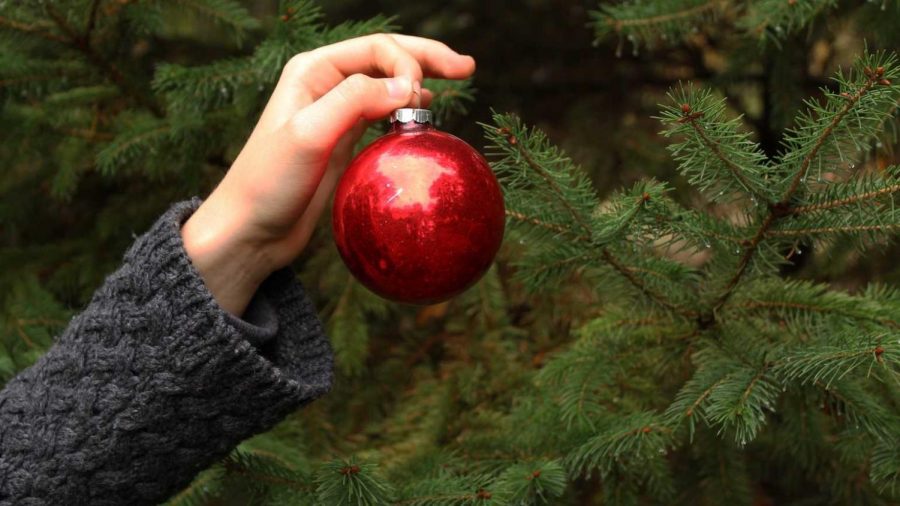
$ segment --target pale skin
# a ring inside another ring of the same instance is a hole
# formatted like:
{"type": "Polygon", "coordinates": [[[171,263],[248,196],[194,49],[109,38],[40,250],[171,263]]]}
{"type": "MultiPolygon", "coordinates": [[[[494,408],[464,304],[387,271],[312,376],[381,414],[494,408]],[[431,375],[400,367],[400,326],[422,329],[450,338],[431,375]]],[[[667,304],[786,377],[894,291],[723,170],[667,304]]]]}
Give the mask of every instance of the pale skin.
{"type": "Polygon", "coordinates": [[[255,128],[224,179],[180,229],[186,251],[220,307],[240,317],[259,286],[272,272],[291,263],[304,249],[367,122],[381,119],[397,108],[409,106],[420,100],[424,107],[431,101],[431,93],[420,85],[424,77],[463,79],[475,72],[474,58],[459,54],[440,42],[412,36],[380,34],[356,38],[297,55],[285,65],[279,80],[255,128]]]}

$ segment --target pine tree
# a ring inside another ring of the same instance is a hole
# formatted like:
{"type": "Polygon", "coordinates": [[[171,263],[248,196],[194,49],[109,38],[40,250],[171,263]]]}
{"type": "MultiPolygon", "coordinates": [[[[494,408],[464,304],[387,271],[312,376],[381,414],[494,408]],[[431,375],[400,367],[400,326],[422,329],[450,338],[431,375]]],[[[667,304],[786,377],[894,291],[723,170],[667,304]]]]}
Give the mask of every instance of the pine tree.
{"type": "MultiPolygon", "coordinates": [[[[483,127],[489,157],[505,191],[509,230],[499,261],[478,285],[451,302],[418,310],[384,302],[355,282],[339,261],[325,225],[297,264],[316,297],[336,352],[338,381],[332,394],[295,414],[270,432],[251,439],[168,502],[172,505],[251,504],[331,505],[748,504],[769,500],[814,504],[893,504],[900,500],[900,290],[878,283],[850,292],[788,272],[799,259],[881,251],[900,230],[900,167],[882,164],[881,153],[893,144],[900,93],[900,64],[892,51],[867,50],[801,107],[793,99],[770,100],[761,123],[737,113],[726,96],[740,66],[763,61],[768,81],[791,63],[790,42],[838,15],[863,23],[888,8],[887,20],[900,17],[894,3],[807,1],[690,1],[604,3],[594,16],[597,37],[618,35],[642,47],[677,46],[700,34],[725,39],[730,67],[704,85],[685,83],[673,87],[658,116],[680,177],[665,181],[649,178],[601,197],[589,175],[541,132],[514,115],[498,113],[483,127]],[[775,154],[760,141],[762,127],[779,138],[775,154]],[[721,26],[741,29],[726,38],[721,26]]],[[[389,17],[327,26],[319,9],[306,1],[281,1],[275,15],[259,19],[234,0],[63,0],[0,6],[0,120],[5,126],[0,152],[10,169],[0,179],[3,215],[0,288],[0,382],[32,363],[118,261],[125,246],[171,202],[208,191],[234,158],[289,56],[354,35],[396,29],[389,17]],[[202,53],[209,40],[226,49],[214,61],[202,53]]],[[[431,82],[440,115],[464,112],[471,84],[431,82]]],[[[891,24],[883,19],[872,47],[891,46],[891,24]]]]}

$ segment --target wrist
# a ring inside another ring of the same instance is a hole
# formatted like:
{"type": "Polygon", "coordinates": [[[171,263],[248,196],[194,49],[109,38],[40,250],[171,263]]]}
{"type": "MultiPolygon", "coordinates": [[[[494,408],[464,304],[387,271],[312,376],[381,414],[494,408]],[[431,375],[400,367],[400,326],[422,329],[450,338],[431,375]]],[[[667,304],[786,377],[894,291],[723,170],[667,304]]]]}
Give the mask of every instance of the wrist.
{"type": "Polygon", "coordinates": [[[212,295],[223,309],[238,316],[242,314],[261,283],[276,269],[261,241],[253,237],[248,219],[240,202],[230,200],[220,192],[214,192],[181,227],[181,234],[186,252],[212,295]]]}

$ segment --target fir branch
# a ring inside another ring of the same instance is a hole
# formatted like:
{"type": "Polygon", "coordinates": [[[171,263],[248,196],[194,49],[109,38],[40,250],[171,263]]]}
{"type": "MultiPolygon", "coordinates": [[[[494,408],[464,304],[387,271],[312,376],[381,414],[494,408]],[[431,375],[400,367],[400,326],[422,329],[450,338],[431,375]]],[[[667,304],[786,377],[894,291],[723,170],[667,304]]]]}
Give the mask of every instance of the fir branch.
{"type": "Polygon", "coordinates": [[[242,478],[261,482],[301,492],[309,493],[315,489],[311,483],[305,483],[297,479],[292,470],[274,464],[274,459],[241,450],[236,450],[220,464],[227,474],[236,475],[242,478]]]}
{"type": "Polygon", "coordinates": [[[748,284],[732,301],[725,311],[730,312],[757,311],[774,312],[783,318],[801,315],[837,316],[850,319],[853,326],[857,327],[867,322],[895,329],[900,328],[900,323],[895,318],[900,305],[882,300],[872,295],[852,295],[829,289],[827,286],[800,281],[766,280],[748,284]]]}
{"type": "Polygon", "coordinates": [[[896,230],[900,230],[900,222],[880,225],[853,225],[826,227],[774,230],[766,231],[766,237],[785,237],[808,236],[827,234],[829,235],[865,232],[891,232],[896,230]]]}
{"type": "Polygon", "coordinates": [[[866,94],[876,86],[880,84],[881,76],[874,72],[867,76],[863,85],[853,93],[846,96],[846,102],[833,116],[830,121],[816,138],[814,143],[803,158],[789,186],[780,199],[782,203],[789,203],[801,183],[805,178],[812,162],[840,124],[866,94]]]}
{"type": "Polygon", "coordinates": [[[86,35],[77,33],[61,14],[56,11],[52,5],[46,5],[46,12],[66,36],[65,43],[83,54],[92,65],[102,71],[110,81],[120,88],[124,94],[131,97],[138,103],[145,107],[153,114],[158,117],[163,117],[163,111],[153,99],[138,90],[125,76],[113,62],[107,60],[95,51],[86,35]]]}
{"type": "Polygon", "coordinates": [[[637,0],[632,0],[614,5],[601,5],[600,10],[590,12],[594,25],[595,41],[599,41],[611,33],[626,37],[637,45],[638,39],[651,46],[658,38],[673,39],[683,37],[702,22],[713,18],[728,7],[728,2],[721,0],[675,0],[664,3],[644,2],[637,0]]]}
{"type": "Polygon", "coordinates": [[[671,443],[672,431],[659,418],[654,412],[639,412],[623,417],[616,417],[615,421],[599,431],[582,445],[571,452],[566,459],[566,465],[574,474],[584,474],[593,469],[608,470],[612,469],[620,459],[628,460],[638,465],[661,457],[661,453],[671,443]]]}
{"type": "Polygon", "coordinates": [[[610,20],[618,32],[624,27],[635,26],[658,25],[693,17],[711,10],[725,3],[720,0],[711,0],[683,10],[642,18],[622,19],[610,20]]]}
{"type": "Polygon", "coordinates": [[[611,266],[631,283],[635,287],[649,298],[660,305],[674,312],[678,313],[684,310],[668,300],[660,294],[647,287],[641,279],[639,278],[614,255],[610,252],[608,248],[603,248],[601,251],[602,259],[611,266]]]}
{"type": "Polygon", "coordinates": [[[669,93],[671,104],[664,106],[660,119],[669,127],[663,134],[667,136],[677,135],[685,139],[667,147],[679,163],[678,170],[688,178],[690,183],[711,195],[713,201],[731,201],[735,193],[746,195],[763,203],[770,203],[777,198],[767,180],[773,169],[757,143],[751,140],[749,133],[742,131],[740,118],[726,118],[726,100],[716,98],[707,90],[696,91],[691,87],[681,86],[669,93]]]}
{"type": "MultiPolygon", "coordinates": [[[[534,225],[560,233],[555,227],[561,220],[568,220],[583,230],[583,234],[576,233],[576,237],[584,237],[584,243],[592,245],[611,241],[624,234],[631,222],[647,204],[659,198],[667,188],[663,185],[650,182],[636,186],[632,192],[612,198],[612,211],[592,218],[587,212],[587,207],[598,208],[596,195],[583,175],[569,160],[547,144],[545,135],[535,130],[528,131],[516,117],[494,114],[495,125],[482,125],[495,146],[501,149],[505,157],[494,165],[495,170],[501,173],[501,179],[506,182],[507,194],[524,190],[530,182],[522,175],[529,172],[534,174],[545,184],[553,206],[559,206],[561,213],[554,222],[516,210],[511,212],[534,225]],[[540,163],[532,152],[541,158],[540,163]],[[520,165],[528,170],[521,172],[520,165]]],[[[641,279],[632,272],[607,248],[601,246],[599,250],[601,258],[638,290],[655,302],[673,311],[679,311],[678,307],[661,294],[648,287],[641,279]]],[[[535,213],[554,216],[542,206],[522,200],[523,207],[531,207],[535,213]]],[[[548,262],[542,258],[543,263],[559,264],[554,261],[548,262]]]]}
{"type": "Polygon", "coordinates": [[[18,31],[43,38],[51,41],[65,43],[69,41],[65,37],[47,30],[38,25],[32,25],[4,17],[0,16],[0,27],[6,27],[18,31]]]}
{"type": "Polygon", "coordinates": [[[879,487],[882,492],[888,491],[893,495],[900,487],[900,446],[893,441],[881,441],[876,447],[872,454],[870,461],[871,462],[870,475],[871,480],[879,487]]]}
{"type": "Polygon", "coordinates": [[[789,211],[790,214],[796,215],[827,210],[854,204],[899,192],[900,192],[900,183],[868,192],[834,200],[801,206],[792,207],[789,211]]]}
{"type": "Polygon", "coordinates": [[[767,35],[774,39],[782,39],[810,25],[815,18],[830,8],[836,7],[838,1],[834,0],[758,0],[749,4],[747,12],[738,22],[738,26],[751,34],[758,34],[762,37],[767,35]]]}
{"type": "MultiPolygon", "coordinates": [[[[873,367],[877,366],[896,367],[900,366],[900,354],[897,349],[885,343],[883,336],[865,336],[857,339],[850,345],[824,345],[808,346],[788,352],[774,364],[773,371],[787,380],[821,385],[826,389],[830,389],[832,385],[863,366],[873,367]]],[[[894,371],[895,376],[900,380],[900,373],[894,371]]]]}
{"type": "Polygon", "coordinates": [[[742,174],[742,169],[735,164],[732,160],[725,156],[719,144],[715,143],[709,136],[703,127],[697,122],[698,117],[693,115],[689,115],[685,117],[686,123],[692,127],[700,138],[705,146],[720,160],[723,165],[727,167],[734,177],[743,187],[747,191],[761,198],[765,202],[767,202],[767,197],[758,193],[753,187],[752,183],[742,174]]]}
{"type": "Polygon", "coordinates": [[[260,24],[259,20],[250,15],[249,11],[241,4],[233,0],[174,0],[174,3],[179,3],[190,9],[194,10],[212,19],[220,25],[228,27],[234,31],[237,42],[241,42],[245,32],[259,28],[260,24]]]}
{"type": "MultiPolygon", "coordinates": [[[[859,314],[820,305],[796,302],[779,301],[753,300],[748,302],[734,303],[729,305],[729,309],[741,309],[754,310],[758,309],[773,310],[791,310],[827,314],[835,314],[855,318],[860,318],[859,314]]],[[[900,328],[900,323],[890,319],[874,319],[868,316],[863,317],[867,319],[872,319],[881,324],[894,328],[900,328]]]]}
{"type": "Polygon", "coordinates": [[[164,506],[195,506],[206,505],[220,490],[222,470],[219,468],[213,468],[203,472],[192,481],[189,485],[167,501],[164,506]]]}
{"type": "Polygon", "coordinates": [[[508,209],[504,213],[510,218],[559,233],[563,234],[572,239],[578,241],[590,242],[590,237],[583,235],[579,235],[571,229],[563,225],[547,222],[535,217],[531,217],[519,212],[508,209]]]}
{"type": "Polygon", "coordinates": [[[507,143],[515,149],[531,170],[541,177],[558,199],[558,201],[569,213],[575,221],[585,232],[589,236],[593,233],[584,216],[578,211],[573,206],[554,178],[546,171],[542,165],[538,164],[528,151],[524,149],[523,144],[511,131],[506,138],[507,143]]]}
{"type": "MultiPolygon", "coordinates": [[[[861,102],[866,95],[878,86],[893,86],[886,75],[893,77],[897,70],[892,67],[895,59],[876,56],[862,59],[856,65],[861,68],[856,75],[862,77],[862,83],[849,82],[849,86],[856,86],[855,92],[841,92],[843,103],[837,106],[835,97],[829,100],[826,107],[837,107],[834,111],[823,109],[819,123],[826,122],[821,129],[815,128],[818,123],[810,118],[802,125],[788,142],[794,149],[783,158],[781,166],[790,166],[798,155],[802,157],[778,203],[769,206],[769,211],[761,222],[738,262],[737,269],[713,304],[714,312],[725,304],[742,278],[759,248],[760,244],[778,220],[791,214],[792,201],[813,162],[842,122],[861,102]],[[813,131],[817,132],[807,144],[801,133],[805,131],[813,131]]],[[[871,106],[876,107],[881,104],[876,103],[871,106]]]]}
{"type": "Polygon", "coordinates": [[[370,463],[358,462],[354,459],[348,460],[333,460],[322,466],[316,476],[317,487],[316,492],[319,503],[337,506],[378,506],[390,503],[389,497],[393,494],[391,487],[376,473],[377,465],[370,463]]]}

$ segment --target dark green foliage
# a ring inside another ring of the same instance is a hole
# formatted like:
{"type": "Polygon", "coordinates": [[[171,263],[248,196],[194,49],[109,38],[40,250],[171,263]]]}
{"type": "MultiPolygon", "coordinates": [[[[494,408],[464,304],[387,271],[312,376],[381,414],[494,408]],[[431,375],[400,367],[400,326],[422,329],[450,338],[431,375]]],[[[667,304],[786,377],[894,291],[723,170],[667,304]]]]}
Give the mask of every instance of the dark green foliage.
{"type": "MultiPolygon", "coordinates": [[[[871,47],[893,47],[900,8],[890,2],[746,1],[605,1],[594,15],[595,34],[665,51],[662,63],[685,53],[705,63],[724,53],[728,62],[705,67],[707,82],[676,84],[659,114],[664,141],[634,130],[586,132],[586,137],[636,143],[635,152],[610,167],[642,175],[619,188],[597,189],[596,172],[575,162],[544,133],[513,114],[496,114],[481,125],[492,165],[505,190],[509,234],[496,264],[475,287],[448,303],[421,309],[389,304],[356,283],[340,262],[324,225],[297,264],[322,314],[335,349],[337,380],[334,392],[245,443],[168,502],[173,505],[349,505],[802,504],[895,504],[900,496],[900,295],[889,281],[851,285],[834,273],[872,256],[889,255],[899,227],[900,172],[893,159],[900,73],[894,51],[869,50],[830,80],[812,80],[805,41],[839,18],[873,29],[871,47]]],[[[60,2],[9,2],[0,7],[0,154],[8,167],[0,179],[0,345],[0,382],[33,363],[121,258],[122,250],[171,202],[210,191],[239,151],[285,63],[295,54],[352,36],[396,29],[390,16],[328,25],[322,10],[309,1],[282,1],[257,18],[257,5],[232,0],[118,1],[68,0],[60,2]]],[[[439,119],[467,112],[476,83],[427,80],[439,119]]],[[[379,135],[375,126],[360,145],[379,135]]]]}

